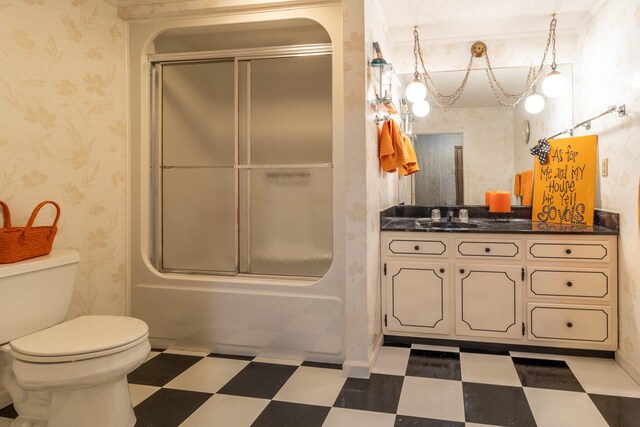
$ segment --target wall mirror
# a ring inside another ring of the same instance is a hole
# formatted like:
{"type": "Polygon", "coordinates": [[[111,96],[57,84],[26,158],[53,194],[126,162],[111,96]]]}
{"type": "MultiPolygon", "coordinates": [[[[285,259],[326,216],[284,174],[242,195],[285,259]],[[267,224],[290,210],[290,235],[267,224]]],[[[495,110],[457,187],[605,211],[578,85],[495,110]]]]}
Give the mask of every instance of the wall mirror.
{"type": "MultiPolygon", "coordinates": [[[[560,64],[557,69],[567,78],[568,90],[558,98],[545,98],[545,108],[539,114],[530,114],[524,108],[524,100],[514,108],[501,106],[492,91],[483,68],[471,70],[464,93],[454,105],[445,109],[437,108],[429,97],[431,111],[425,118],[413,117],[411,134],[422,171],[408,177],[399,177],[399,201],[406,204],[429,205],[484,205],[484,191],[489,190],[514,191],[514,174],[533,168],[533,158],[528,151],[540,138],[547,137],[572,126],[573,120],[572,64],[560,64]]],[[[522,91],[529,67],[495,68],[496,76],[506,90],[514,93],[522,91]]],[[[442,93],[452,93],[463,79],[465,70],[430,73],[437,89],[442,93]]],[[[398,92],[403,98],[406,86],[413,78],[413,74],[399,74],[400,85],[398,92]]],[[[514,195],[511,203],[518,206],[522,203],[521,198],[514,195]]],[[[549,68],[542,70],[542,77],[549,73],[549,68]]]]}

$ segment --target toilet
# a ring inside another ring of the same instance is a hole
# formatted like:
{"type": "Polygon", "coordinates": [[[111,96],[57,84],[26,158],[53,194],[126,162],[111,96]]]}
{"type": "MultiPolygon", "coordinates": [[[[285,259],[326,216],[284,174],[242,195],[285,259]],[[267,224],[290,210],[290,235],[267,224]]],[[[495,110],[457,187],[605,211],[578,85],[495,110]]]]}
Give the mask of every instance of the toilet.
{"type": "Polygon", "coordinates": [[[63,249],[53,251],[48,255],[11,264],[0,264],[0,384],[10,394],[18,415],[11,427],[132,427],[136,421],[131,402],[126,376],[145,360],[150,350],[147,324],[138,319],[119,316],[82,316],[68,321],[64,321],[72,296],[79,255],[76,251],[63,249]]]}

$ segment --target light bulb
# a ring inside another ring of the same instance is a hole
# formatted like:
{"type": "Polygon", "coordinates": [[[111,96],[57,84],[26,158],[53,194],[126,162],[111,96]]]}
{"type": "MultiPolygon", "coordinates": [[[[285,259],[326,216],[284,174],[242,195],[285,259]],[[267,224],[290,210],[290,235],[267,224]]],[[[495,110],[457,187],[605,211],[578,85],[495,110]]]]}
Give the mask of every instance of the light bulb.
{"type": "Polygon", "coordinates": [[[406,96],[409,102],[415,103],[426,99],[427,94],[427,90],[424,84],[420,80],[416,78],[407,86],[406,91],[406,96]]]}
{"type": "Polygon", "coordinates": [[[553,98],[558,97],[564,94],[566,90],[567,84],[566,79],[560,72],[556,70],[552,70],[545,79],[542,84],[542,92],[548,97],[553,98]]]}
{"type": "Polygon", "coordinates": [[[543,97],[535,92],[535,88],[533,93],[532,93],[526,98],[524,106],[526,111],[532,114],[536,114],[540,112],[544,109],[545,105],[545,101],[543,97]]]}
{"type": "Polygon", "coordinates": [[[418,117],[424,117],[428,115],[430,111],[430,106],[428,102],[424,99],[423,99],[413,103],[412,110],[414,115],[418,117]]]}

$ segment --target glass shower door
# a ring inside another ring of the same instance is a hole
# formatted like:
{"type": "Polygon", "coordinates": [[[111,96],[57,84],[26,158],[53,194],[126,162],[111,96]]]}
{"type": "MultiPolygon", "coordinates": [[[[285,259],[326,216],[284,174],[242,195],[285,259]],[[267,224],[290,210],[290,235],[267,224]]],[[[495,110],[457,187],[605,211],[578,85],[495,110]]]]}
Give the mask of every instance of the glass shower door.
{"type": "Polygon", "coordinates": [[[234,89],[235,77],[233,60],[170,64],[165,64],[162,68],[161,134],[162,146],[161,250],[162,270],[201,272],[214,272],[220,274],[236,274],[236,251],[235,131],[235,98],[234,89]]]}
{"type": "Polygon", "coordinates": [[[239,145],[240,273],[269,275],[318,277],[327,272],[332,260],[332,107],[331,55],[315,55],[244,60],[239,62],[240,138],[239,145]]]}

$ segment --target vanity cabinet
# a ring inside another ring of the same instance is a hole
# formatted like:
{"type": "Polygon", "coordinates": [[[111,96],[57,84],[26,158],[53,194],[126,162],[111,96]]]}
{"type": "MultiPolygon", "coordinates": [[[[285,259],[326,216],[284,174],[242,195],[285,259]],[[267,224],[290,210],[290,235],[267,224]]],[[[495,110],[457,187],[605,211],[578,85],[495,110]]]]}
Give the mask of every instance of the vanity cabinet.
{"type": "Polygon", "coordinates": [[[383,334],[527,345],[605,350],[616,350],[617,344],[617,237],[612,235],[556,235],[436,232],[405,232],[383,231],[381,241],[383,334]]]}

